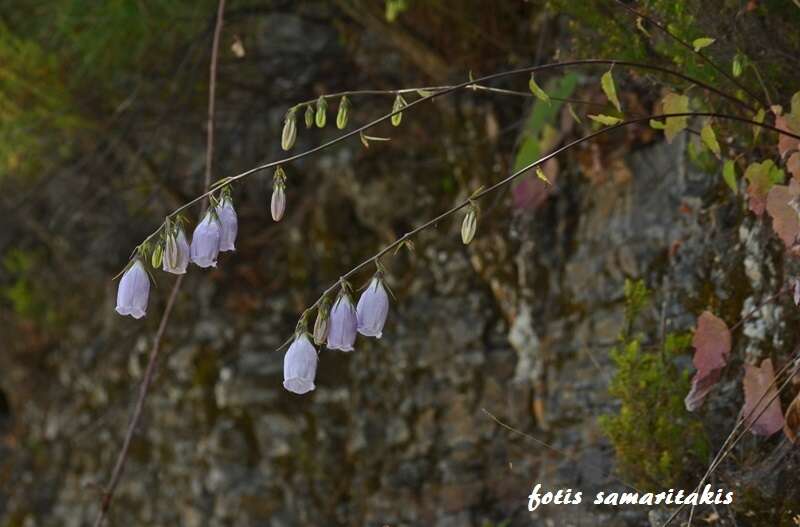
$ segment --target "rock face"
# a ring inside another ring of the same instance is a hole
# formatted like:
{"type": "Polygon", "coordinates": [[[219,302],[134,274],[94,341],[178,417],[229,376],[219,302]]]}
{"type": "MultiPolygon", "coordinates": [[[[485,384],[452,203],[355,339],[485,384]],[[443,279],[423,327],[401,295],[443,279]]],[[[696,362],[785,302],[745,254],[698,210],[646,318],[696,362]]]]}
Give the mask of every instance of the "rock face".
{"type": "MultiPolygon", "coordinates": [[[[290,166],[287,218],[264,236],[263,196],[242,196],[237,254],[221,256],[218,272],[204,273],[192,267],[166,338],[160,368],[112,511],[110,525],[257,526],[327,526],[646,525],[662,514],[644,507],[592,506],[595,492],[627,489],[615,472],[613,449],[597,425],[597,417],[618,408],[606,391],[614,369],[608,353],[623,325],[623,286],[626,278],[641,278],[657,293],[645,316],[653,324],[645,337],[657,341],[661,319],[667,331],[691,329],[699,312],[713,302],[730,325],[778,289],[783,274],[780,252],[764,223],[746,215],[739,199],[723,194],[718,176],[698,171],[686,160],[684,138],[670,144],[655,142],[618,157],[628,169],[592,183],[565,162],[556,191],[537,209],[514,209],[501,199],[469,248],[459,243],[456,224],[422,233],[413,255],[399,254],[387,277],[396,293],[382,340],[359,338],[354,353],[321,351],[315,392],[299,398],[282,389],[282,353],[274,351],[291,334],[298,312],[335,278],[397,234],[454,202],[452,195],[429,197],[439,175],[389,167],[350,144],[324,155],[316,165],[290,166]],[[584,493],[584,504],[528,510],[528,494],[537,482],[547,489],[570,488],[584,493]],[[383,169],[375,179],[363,175],[363,167],[383,169]]],[[[2,387],[12,400],[10,423],[24,430],[22,443],[0,445],[9,462],[2,506],[7,525],[79,527],[90,523],[117,453],[146,360],[160,304],[152,300],[149,327],[99,315],[38,364],[10,364],[2,387]]],[[[752,446],[743,452],[760,461],[724,468],[725,482],[744,493],[755,487],[783,511],[799,499],[784,482],[797,466],[796,456],[785,444],[765,456],[752,446]]],[[[736,362],[785,353],[794,340],[788,333],[784,303],[778,303],[744,325],[736,362]]],[[[737,378],[732,374],[707,401],[709,437],[718,446],[733,424],[742,398],[737,378]]],[[[279,15],[267,27],[282,34],[280,53],[296,53],[306,32],[313,52],[322,54],[334,36],[313,31],[288,15],[279,15]]],[[[257,140],[248,137],[234,151],[255,152],[257,140]]],[[[298,82],[310,83],[320,71],[298,71],[298,82]]],[[[750,493],[746,507],[771,518],[750,493]]],[[[275,129],[284,108],[271,108],[275,129]]],[[[683,369],[690,367],[689,355],[675,359],[683,369]]],[[[298,143],[315,141],[301,132],[298,143]]]]}

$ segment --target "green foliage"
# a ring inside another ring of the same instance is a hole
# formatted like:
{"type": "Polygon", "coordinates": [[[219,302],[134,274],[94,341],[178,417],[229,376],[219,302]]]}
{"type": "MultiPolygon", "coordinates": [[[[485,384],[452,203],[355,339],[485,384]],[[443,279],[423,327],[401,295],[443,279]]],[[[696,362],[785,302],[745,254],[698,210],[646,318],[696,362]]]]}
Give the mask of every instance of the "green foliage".
{"type": "Polygon", "coordinates": [[[661,351],[643,349],[640,336],[631,336],[631,328],[649,300],[650,294],[642,281],[627,281],[625,285],[625,309],[626,323],[618,344],[610,354],[617,369],[608,391],[620,402],[619,412],[600,416],[600,426],[613,443],[621,473],[632,483],[644,489],[680,485],[693,464],[702,462],[707,457],[708,447],[700,422],[687,412],[684,406],[684,398],[690,387],[688,372],[679,373],[670,357],[683,352],[691,345],[692,333],[673,333],[666,335],[661,351]]]}
{"type": "Polygon", "coordinates": [[[199,34],[208,23],[207,15],[216,3],[211,0],[192,2],[140,2],[136,0],[112,0],[101,2],[89,0],[68,0],[44,4],[30,0],[21,0],[0,8],[0,177],[9,173],[27,175],[40,172],[48,159],[59,159],[72,154],[67,138],[78,141],[82,130],[98,128],[98,124],[126,104],[134,91],[156,89],[155,83],[141,83],[142,77],[153,72],[190,36],[199,34]],[[87,100],[87,94],[92,94],[92,100],[87,100]]]}
{"type": "MultiPolygon", "coordinates": [[[[730,32],[722,29],[729,26],[718,21],[738,20],[743,24],[763,24],[768,20],[770,26],[787,28],[772,36],[768,44],[777,53],[782,49],[796,49],[800,44],[800,33],[791,30],[800,23],[800,11],[794,3],[777,0],[758,2],[754,10],[743,13],[738,2],[694,0],[676,2],[672,0],[644,0],[635,3],[635,9],[662,23],[669,31],[692,47],[697,48],[729,75],[735,70],[739,73],[738,80],[743,83],[754,93],[763,94],[759,74],[773,92],[792,93],[796,88],[794,71],[788,63],[778,60],[750,61],[748,55],[774,51],[765,50],[761,42],[757,48],[747,31],[730,32]],[[714,10],[714,17],[700,16],[702,11],[714,10]]],[[[566,15],[569,32],[573,37],[570,55],[577,57],[612,57],[622,60],[661,62],[699,80],[735,91],[735,87],[719,72],[712,68],[694,53],[645,20],[640,20],[614,2],[577,2],[570,0],[548,0],[548,10],[566,15]]],[[[663,78],[667,84],[676,80],[663,78]]]]}
{"type": "MultiPolygon", "coordinates": [[[[546,148],[550,147],[548,138],[554,134],[553,122],[555,124],[562,102],[553,100],[548,96],[546,101],[539,97],[535,102],[523,128],[520,145],[515,157],[513,170],[516,171],[533,162],[544,153],[542,145],[546,148]]],[[[556,97],[566,98],[571,96],[578,82],[578,77],[574,74],[568,74],[548,84],[548,92],[556,97]]]]}
{"type": "Polygon", "coordinates": [[[409,9],[410,0],[385,0],[385,17],[388,22],[394,22],[400,14],[409,9]]]}
{"type": "Polygon", "coordinates": [[[4,300],[10,303],[14,312],[22,318],[50,324],[55,322],[55,312],[46,299],[46,293],[40,286],[40,282],[36,280],[37,265],[41,259],[40,255],[12,248],[4,257],[2,261],[2,266],[6,274],[11,277],[11,281],[0,289],[0,294],[4,300]]]}

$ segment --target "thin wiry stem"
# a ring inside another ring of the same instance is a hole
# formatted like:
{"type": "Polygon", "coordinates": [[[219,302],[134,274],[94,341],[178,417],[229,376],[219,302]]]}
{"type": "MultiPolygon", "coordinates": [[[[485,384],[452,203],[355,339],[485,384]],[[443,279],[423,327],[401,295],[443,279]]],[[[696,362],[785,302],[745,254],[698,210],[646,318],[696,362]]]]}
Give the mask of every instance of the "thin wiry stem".
{"type": "MultiPolygon", "coordinates": [[[[184,275],[179,275],[173,285],[155,335],[148,362],[129,424],[109,482],[104,491],[99,512],[94,523],[94,527],[101,527],[110,509],[115,492],[120,481],[128,458],[133,437],[142,415],[146,399],[153,379],[161,349],[161,342],[165,333],[177,296],[183,282],[184,275]]],[[[226,0],[219,0],[217,12],[211,53],[209,79],[209,92],[206,155],[206,164],[204,178],[204,189],[208,189],[211,183],[214,146],[216,78],[219,46],[226,0]]]]}
{"type": "MultiPolygon", "coordinates": [[[[755,112],[754,108],[745,102],[708,84],[679,72],[664,67],[629,61],[608,59],[583,59],[565,62],[560,62],[522,68],[493,74],[447,87],[437,92],[427,95],[409,103],[401,109],[395,110],[338,137],[298,154],[252,168],[239,174],[216,181],[209,190],[172,211],[155,231],[146,237],[137,249],[145,244],[159,233],[168,219],[173,218],[183,211],[210,196],[224,185],[228,185],[258,172],[306,157],[363,132],[389,119],[396,114],[401,113],[429,100],[449,94],[462,89],[469,89],[473,85],[515,75],[591,65],[617,65],[659,72],[679,78],[726,99],[747,111],[755,112]]],[[[338,96],[349,92],[341,92],[338,96]]]]}
{"type": "Polygon", "coordinates": [[[180,275],[174,283],[157,331],[155,335],[148,362],[135,405],[128,426],[121,449],[118,455],[112,474],[103,494],[100,509],[93,526],[101,527],[111,506],[116,489],[121,479],[129,454],[131,444],[136,428],[141,417],[148,391],[152,381],[161,347],[161,342],[183,279],[184,275],[180,275]]]}
{"type": "MultiPolygon", "coordinates": [[[[473,195],[430,220],[403,235],[341,276],[339,280],[326,289],[314,303],[305,310],[305,314],[316,308],[324,298],[334,292],[341,281],[347,279],[372,263],[376,263],[387,253],[402,244],[421,231],[433,226],[467,206],[472,202],[481,198],[507,185],[528,171],[540,165],[559,154],[580,144],[591,140],[598,136],[629,125],[648,122],[654,119],[665,119],[675,117],[712,117],[717,119],[730,120],[748,124],[758,126],[799,139],[800,136],[777,128],[742,117],[711,112],[687,112],[685,113],[673,113],[647,116],[630,119],[594,132],[558,148],[520,169],[498,182],[473,195]]],[[[281,350],[291,342],[290,337],[276,351],[281,350]]]]}
{"type": "MultiPolygon", "coordinates": [[[[426,95],[440,92],[451,89],[455,86],[453,85],[443,85],[439,86],[432,86],[417,88],[407,88],[394,90],[390,89],[384,90],[353,90],[336,92],[319,96],[325,99],[336,99],[346,96],[373,95],[380,95],[393,96],[412,93],[416,93],[422,97],[426,95]]],[[[478,91],[531,98],[536,96],[529,91],[522,91],[491,87],[483,84],[473,83],[465,87],[474,91],[478,91]]],[[[596,102],[576,99],[549,96],[551,100],[568,103],[602,107],[606,107],[608,104],[596,102]]],[[[291,108],[296,110],[308,105],[315,105],[319,98],[299,102],[291,108]]]]}
{"type": "Polygon", "coordinates": [[[695,50],[693,46],[673,33],[665,26],[653,18],[631,7],[621,0],[613,0],[620,6],[633,15],[641,18],[652,24],[679,44],[690,51],[714,69],[739,88],[754,100],[766,107],[766,103],[744,85],[723,69],[717,65],[702,52],[695,50]]]}

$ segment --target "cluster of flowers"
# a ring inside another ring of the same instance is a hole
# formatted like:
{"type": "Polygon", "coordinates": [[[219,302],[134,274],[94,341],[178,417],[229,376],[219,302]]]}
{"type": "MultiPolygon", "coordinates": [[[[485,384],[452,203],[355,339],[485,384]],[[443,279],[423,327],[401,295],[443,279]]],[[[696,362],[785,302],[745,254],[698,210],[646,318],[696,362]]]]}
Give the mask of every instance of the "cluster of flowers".
{"type": "Polygon", "coordinates": [[[370,337],[381,338],[384,325],[388,314],[389,302],[387,291],[383,278],[383,273],[379,270],[373,277],[354,308],[350,286],[342,279],[340,291],[331,309],[327,299],[323,300],[318,310],[312,335],[307,330],[307,313],[302,316],[297,328],[294,339],[284,357],[284,380],[283,385],[288,391],[302,395],[315,389],[314,381],[317,367],[318,354],[314,344],[319,345],[325,344],[328,349],[348,352],[353,351],[357,333],[370,337]]]}
{"type": "MultiPolygon", "coordinates": [[[[238,218],[234,208],[229,187],[224,187],[218,200],[211,198],[211,205],[200,223],[195,227],[190,245],[180,220],[172,222],[168,216],[160,232],[162,236],[151,253],[151,263],[154,268],[161,266],[164,271],[174,274],[185,274],[190,261],[201,268],[216,267],[219,252],[235,251],[235,242],[238,231],[238,218]]],[[[137,254],[128,264],[123,272],[118,288],[116,310],[120,315],[129,315],[136,319],[142,318],[146,313],[149,295],[150,279],[144,262],[147,255],[147,245],[144,244],[137,249],[137,254]]],[[[285,187],[286,175],[282,167],[278,166],[273,177],[273,192],[271,200],[271,214],[274,221],[281,221],[286,207],[285,187]]]]}
{"type": "MultiPolygon", "coordinates": [[[[216,267],[219,252],[235,251],[235,242],[238,230],[238,219],[230,195],[225,191],[219,202],[212,205],[207,211],[203,219],[195,228],[190,245],[180,222],[165,221],[162,237],[152,253],[151,262],[155,268],[160,265],[164,271],[174,274],[185,274],[190,261],[201,268],[216,267]]],[[[136,319],[142,318],[146,314],[150,285],[150,280],[144,262],[144,250],[140,249],[139,253],[129,264],[123,274],[118,287],[116,311],[122,315],[129,315],[136,319]]]]}
{"type": "MultiPolygon", "coordinates": [[[[317,366],[317,352],[314,346],[326,343],[330,350],[352,351],[358,332],[365,336],[380,338],[388,313],[389,301],[380,266],[354,308],[351,289],[347,281],[341,280],[341,289],[332,308],[325,297],[317,311],[317,317],[312,336],[307,331],[307,312],[302,316],[293,341],[284,357],[284,387],[291,392],[303,394],[313,390],[317,366]]],[[[185,274],[190,262],[202,268],[216,267],[219,252],[234,251],[238,228],[238,219],[229,190],[224,188],[218,201],[214,199],[202,220],[195,228],[190,244],[180,221],[165,220],[160,239],[151,253],[151,264],[173,274],[185,274]]],[[[150,287],[150,280],[145,262],[147,247],[142,245],[124,271],[118,287],[116,310],[120,315],[130,315],[137,320],[146,314],[150,287]]],[[[285,172],[279,167],[275,171],[271,209],[272,218],[277,222],[282,218],[285,210],[285,172]]]]}

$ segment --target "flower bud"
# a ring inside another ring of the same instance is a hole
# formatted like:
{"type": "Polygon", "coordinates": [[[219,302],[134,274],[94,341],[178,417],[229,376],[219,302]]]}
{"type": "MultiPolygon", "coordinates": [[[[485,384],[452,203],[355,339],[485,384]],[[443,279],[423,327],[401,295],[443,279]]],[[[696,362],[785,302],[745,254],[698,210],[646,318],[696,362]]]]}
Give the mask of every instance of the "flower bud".
{"type": "Polygon", "coordinates": [[[145,315],[148,301],[150,284],[149,278],[145,269],[144,265],[140,259],[136,258],[132,265],[126,270],[121,279],[119,284],[117,296],[116,311],[122,315],[129,315],[136,319],[142,318],[145,315]]]}
{"type": "Polygon", "coordinates": [[[224,195],[221,206],[217,208],[217,212],[220,222],[220,243],[219,252],[235,251],[235,242],[238,231],[238,220],[237,215],[234,209],[232,200],[229,195],[224,195]]]}
{"type": "Polygon", "coordinates": [[[204,218],[197,226],[194,231],[190,248],[191,261],[202,268],[216,267],[220,244],[221,231],[219,219],[212,213],[213,209],[209,209],[204,218]]]}
{"type": "Polygon", "coordinates": [[[274,221],[280,221],[284,214],[286,205],[285,188],[283,181],[276,181],[273,187],[273,191],[271,199],[271,214],[274,221]]]}
{"type": "Polygon", "coordinates": [[[172,233],[168,234],[165,245],[162,270],[174,274],[185,274],[190,258],[190,249],[183,227],[177,226],[177,233],[172,233]]]}
{"type": "Polygon", "coordinates": [[[314,125],[315,117],[315,112],[310,104],[306,106],[305,114],[304,116],[306,128],[310,128],[314,125]]]}
{"type": "MultiPolygon", "coordinates": [[[[398,94],[395,99],[392,110],[394,113],[403,108],[408,104],[406,102],[400,94],[398,94]]],[[[402,116],[402,112],[392,115],[391,120],[392,125],[396,127],[401,124],[402,116]]]]}
{"type": "Polygon", "coordinates": [[[320,96],[317,101],[316,106],[315,123],[318,128],[324,128],[326,123],[327,102],[324,96],[320,96]]]}
{"type": "Polygon", "coordinates": [[[320,345],[324,344],[327,338],[329,328],[328,323],[330,311],[330,303],[326,296],[322,302],[318,310],[313,332],[313,339],[315,344],[320,345]]]}
{"type": "Polygon", "coordinates": [[[284,356],[284,378],[283,385],[285,389],[296,394],[301,395],[309,392],[315,389],[314,383],[316,372],[318,359],[316,350],[308,337],[307,333],[304,332],[297,335],[284,356]]]}
{"type": "Polygon", "coordinates": [[[357,327],[357,316],[349,294],[344,287],[338,297],[331,310],[329,321],[329,327],[327,341],[327,347],[332,350],[336,349],[347,352],[354,350],[353,345],[356,339],[357,327]]]}
{"type": "Polygon", "coordinates": [[[360,296],[357,306],[357,328],[358,332],[365,336],[372,337],[381,338],[383,329],[388,313],[389,304],[388,295],[382,281],[381,273],[377,273],[372,279],[369,285],[360,296]]]}
{"type": "Polygon", "coordinates": [[[474,237],[477,229],[478,207],[474,202],[471,202],[462,223],[461,230],[461,235],[463,243],[466,245],[470,243],[474,237]]]}
{"type": "Polygon", "coordinates": [[[291,109],[286,113],[285,121],[282,133],[281,145],[283,150],[287,151],[291,149],[295,142],[297,134],[296,117],[295,118],[296,109],[291,109]]]}
{"type": "Polygon", "coordinates": [[[340,102],[337,115],[336,124],[338,129],[344,129],[347,124],[349,113],[349,108],[350,104],[348,98],[345,96],[343,96],[340,102]]]}
{"type": "Polygon", "coordinates": [[[153,268],[157,268],[161,265],[162,261],[163,253],[163,244],[159,242],[154,249],[151,258],[151,264],[153,268]]]}

